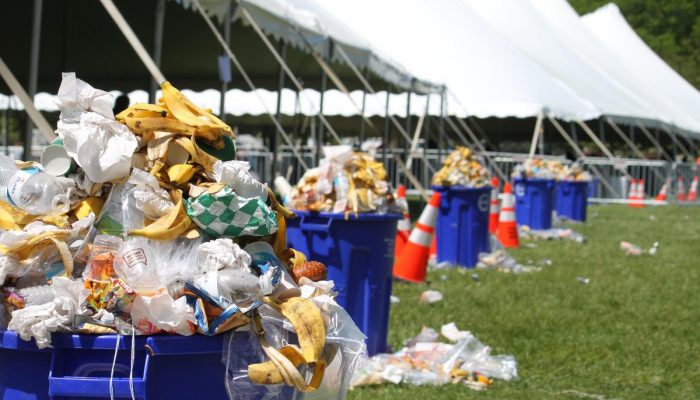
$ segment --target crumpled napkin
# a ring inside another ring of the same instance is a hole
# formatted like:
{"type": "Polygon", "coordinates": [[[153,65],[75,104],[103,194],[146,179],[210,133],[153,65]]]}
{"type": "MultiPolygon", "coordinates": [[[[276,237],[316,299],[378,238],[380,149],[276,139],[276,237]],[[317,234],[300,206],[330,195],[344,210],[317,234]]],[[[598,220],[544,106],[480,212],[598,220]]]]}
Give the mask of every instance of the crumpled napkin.
{"type": "Polygon", "coordinates": [[[114,120],[112,109],[112,97],[109,93],[93,88],[88,84],[76,78],[75,73],[65,73],[58,94],[58,105],[61,113],[56,132],[63,140],[66,151],[84,171],[90,180],[97,183],[101,183],[128,176],[131,166],[131,158],[138,145],[136,137],[126,126],[114,120]]]}
{"type": "Polygon", "coordinates": [[[223,162],[219,160],[214,165],[214,177],[217,182],[224,183],[231,187],[240,196],[246,198],[253,198],[262,197],[264,202],[267,198],[267,185],[253,178],[249,171],[251,165],[246,161],[240,161],[236,160],[223,162]]]}

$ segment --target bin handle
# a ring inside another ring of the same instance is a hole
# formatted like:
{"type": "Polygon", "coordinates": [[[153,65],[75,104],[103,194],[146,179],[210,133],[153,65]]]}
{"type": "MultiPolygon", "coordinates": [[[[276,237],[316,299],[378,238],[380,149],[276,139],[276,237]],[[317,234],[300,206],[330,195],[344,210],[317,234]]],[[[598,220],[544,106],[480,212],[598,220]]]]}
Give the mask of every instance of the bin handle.
{"type": "MultiPolygon", "coordinates": [[[[307,217],[302,215],[301,221],[299,225],[301,229],[312,231],[328,232],[333,222],[333,218],[327,218],[327,222],[323,223],[319,223],[307,222],[307,217]]],[[[317,218],[319,217],[314,217],[317,218]]]]}

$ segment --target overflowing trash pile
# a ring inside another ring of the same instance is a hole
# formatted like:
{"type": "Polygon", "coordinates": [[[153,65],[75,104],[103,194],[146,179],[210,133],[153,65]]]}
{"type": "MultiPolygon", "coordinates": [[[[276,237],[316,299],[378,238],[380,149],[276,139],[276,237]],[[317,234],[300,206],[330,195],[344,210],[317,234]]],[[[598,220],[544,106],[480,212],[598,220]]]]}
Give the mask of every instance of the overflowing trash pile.
{"type": "Polygon", "coordinates": [[[559,181],[590,181],[592,178],[589,172],[585,171],[579,163],[575,162],[570,165],[563,164],[562,162],[555,160],[543,160],[538,158],[526,159],[522,164],[515,165],[512,174],[512,178],[524,178],[551,179],[559,181]]]}
{"type": "MultiPolygon", "coordinates": [[[[50,161],[67,167],[45,169],[66,171],[66,176],[52,176],[33,162],[15,162],[0,155],[0,186],[7,196],[0,199],[0,328],[16,331],[25,341],[33,338],[39,348],[50,347],[52,332],[99,334],[146,335],[163,333],[183,335],[215,335],[241,328],[249,330],[269,361],[246,366],[243,376],[234,376],[234,384],[289,385],[302,392],[344,393],[357,361],[365,354],[364,336],[344,310],[334,302],[333,282],[325,280],[327,267],[286,246],[285,220],[295,215],[279,203],[268,187],[251,176],[248,163],[235,160],[234,132],[208,110],[195,105],[166,81],[162,86],[162,97],[157,104],[136,104],[114,116],[110,94],[93,88],[72,74],[65,74],[58,95],[61,112],[55,145],[64,148],[65,156],[53,155],[50,161]],[[295,332],[299,345],[290,344],[286,336],[295,332]],[[323,379],[326,368],[330,370],[328,379],[323,379]]],[[[348,208],[361,210],[380,207],[388,189],[381,184],[385,171],[360,153],[348,158],[348,181],[353,182],[355,194],[348,208]]]]}
{"type": "Polygon", "coordinates": [[[368,154],[360,152],[353,152],[351,146],[343,145],[327,146],[323,148],[324,157],[320,162],[319,167],[307,170],[296,186],[292,188],[286,199],[285,205],[296,210],[305,211],[343,213],[355,213],[372,212],[382,214],[398,211],[393,193],[386,180],[387,174],[383,164],[375,160],[368,154]]]}
{"type": "Polygon", "coordinates": [[[476,157],[471,149],[467,147],[456,146],[456,149],[444,160],[442,168],[433,176],[432,184],[442,186],[482,187],[490,184],[490,176],[487,169],[483,165],[476,157]]]}
{"type": "Polygon", "coordinates": [[[352,382],[352,387],[385,383],[419,385],[462,384],[474,390],[485,390],[491,385],[494,378],[508,381],[518,379],[516,359],[509,355],[491,355],[491,348],[479,341],[470,331],[460,331],[453,322],[441,327],[440,333],[425,326],[418,335],[407,343],[404,348],[393,354],[379,354],[367,359],[365,363],[358,368],[352,382]],[[446,343],[438,341],[440,334],[452,343],[446,343]]]}

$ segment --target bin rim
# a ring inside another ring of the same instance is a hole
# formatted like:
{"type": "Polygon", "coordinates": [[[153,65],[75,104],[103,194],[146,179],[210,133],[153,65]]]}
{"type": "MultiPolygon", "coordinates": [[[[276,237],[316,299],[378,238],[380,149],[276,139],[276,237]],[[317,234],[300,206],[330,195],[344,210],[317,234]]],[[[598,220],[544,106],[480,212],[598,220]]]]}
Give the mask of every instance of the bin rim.
{"type": "Polygon", "coordinates": [[[554,178],[531,178],[527,177],[523,178],[517,177],[519,178],[513,178],[513,182],[561,182],[556,179],[554,178]]]}
{"type": "Polygon", "coordinates": [[[336,220],[354,220],[358,221],[367,220],[377,221],[390,220],[399,220],[403,218],[402,214],[396,213],[379,214],[367,213],[357,213],[357,216],[353,213],[348,213],[347,219],[345,213],[319,212],[314,211],[292,210],[292,211],[299,216],[308,216],[328,218],[336,220]]]}
{"type": "Polygon", "coordinates": [[[558,183],[575,184],[589,184],[594,181],[592,180],[569,180],[563,179],[565,180],[559,180],[558,183]]]}
{"type": "Polygon", "coordinates": [[[442,192],[445,191],[476,191],[491,190],[494,188],[489,184],[480,187],[476,187],[457,185],[450,186],[436,185],[431,185],[431,189],[442,192]]]}

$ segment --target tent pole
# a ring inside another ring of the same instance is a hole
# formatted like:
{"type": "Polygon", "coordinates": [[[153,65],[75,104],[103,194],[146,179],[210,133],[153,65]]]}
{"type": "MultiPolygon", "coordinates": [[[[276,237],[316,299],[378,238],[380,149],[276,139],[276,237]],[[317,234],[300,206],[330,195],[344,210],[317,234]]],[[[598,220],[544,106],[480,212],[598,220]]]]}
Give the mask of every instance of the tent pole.
{"type": "MultiPolygon", "coordinates": [[[[360,81],[364,87],[369,93],[374,95],[377,93],[366,78],[365,78],[356,65],[350,58],[344,50],[341,45],[336,45],[334,49],[337,49],[338,53],[360,81]]],[[[396,127],[399,132],[403,136],[406,141],[412,141],[410,136],[399,123],[394,116],[390,115],[389,118],[392,124],[396,127]]]]}
{"type": "MultiPolygon", "coordinates": [[[[411,125],[412,121],[411,114],[411,106],[412,90],[410,87],[407,91],[407,98],[406,113],[405,128],[406,132],[411,132],[411,125]]],[[[408,154],[410,147],[409,141],[404,141],[404,159],[407,160],[408,154]]],[[[404,183],[408,184],[408,178],[406,175],[405,178],[404,183]]]]}
{"type": "MultiPolygon", "coordinates": [[[[299,81],[285,61],[281,58],[279,53],[266,36],[258,24],[250,14],[244,7],[240,8],[242,14],[250,24],[276,60],[284,70],[291,82],[295,85],[302,95],[307,97],[308,101],[308,95],[303,90],[303,86],[299,81]]],[[[339,144],[341,142],[340,137],[321,112],[318,116],[322,124],[339,144]]],[[[199,0],[191,0],[194,2],[199,0]]]]}
{"type": "MultiPolygon", "coordinates": [[[[608,123],[623,141],[630,147],[637,157],[641,159],[645,159],[644,155],[641,151],[635,144],[634,142],[629,139],[619,127],[610,117],[606,119],[608,123]]],[[[661,174],[655,169],[652,170],[658,179],[665,182],[665,178],[661,176],[661,174]]]]}
{"type": "Polygon", "coordinates": [[[546,124],[542,124],[541,132],[540,133],[538,138],[538,142],[539,154],[541,155],[546,155],[545,138],[546,128],[546,124]]]}
{"type": "MultiPolygon", "coordinates": [[[[359,136],[359,140],[360,148],[365,139],[365,118],[361,118],[361,122],[359,136]]],[[[367,90],[363,90],[362,97],[362,114],[365,115],[367,90]]]]}
{"type": "MultiPolygon", "coordinates": [[[[583,121],[577,119],[577,123],[597,145],[610,160],[614,160],[618,158],[613,155],[607,147],[583,121]]],[[[621,170],[622,173],[629,178],[632,178],[625,170],[621,170]]]]}
{"type": "Polygon", "coordinates": [[[678,139],[672,129],[665,125],[663,125],[662,128],[671,138],[673,142],[677,145],[684,155],[690,159],[693,159],[689,152],[678,139]]]}
{"type": "Polygon", "coordinates": [[[409,151],[407,155],[405,164],[407,169],[410,170],[412,169],[413,156],[416,151],[418,143],[418,139],[420,138],[420,134],[422,131],[426,115],[425,110],[424,113],[420,115],[415,128],[413,138],[411,141],[411,145],[409,151]]]}
{"type": "MultiPolygon", "coordinates": [[[[36,125],[38,130],[42,133],[46,140],[50,142],[56,137],[54,130],[41,113],[35,107],[32,99],[20,84],[1,58],[0,59],[0,75],[11,91],[20,101],[23,105],[30,120],[36,125]]],[[[10,96],[10,101],[12,101],[12,96],[10,96]]]]}
{"type": "Polygon", "coordinates": [[[655,130],[655,138],[641,122],[637,121],[637,125],[650,142],[656,147],[658,152],[660,156],[668,161],[672,162],[671,157],[661,145],[659,141],[659,132],[657,127],[655,130]]]}
{"type": "MultiPolygon", "coordinates": [[[[324,99],[327,83],[327,76],[324,70],[322,68],[321,73],[320,102],[319,107],[319,112],[318,114],[319,118],[323,118],[324,104],[324,99]]],[[[321,124],[317,130],[316,153],[316,160],[317,166],[321,159],[321,150],[323,146],[325,138],[324,131],[324,124],[321,124]]]]}
{"type": "Polygon", "coordinates": [[[532,159],[534,156],[539,137],[541,133],[543,118],[543,114],[541,110],[537,116],[530,147],[528,155],[528,159],[532,159]]]}
{"type": "MultiPolygon", "coordinates": [[[[224,40],[228,46],[230,44],[230,36],[232,20],[233,11],[235,7],[235,3],[234,0],[229,0],[229,3],[226,12],[224,24],[224,40]]],[[[228,90],[228,81],[223,79],[221,83],[220,100],[220,109],[219,115],[220,119],[225,120],[225,97],[228,90]]],[[[221,56],[227,56],[224,52],[221,56]]],[[[228,63],[227,66],[231,66],[228,63]]]]}
{"type": "MultiPolygon", "coordinates": [[[[278,78],[276,106],[276,113],[275,117],[278,123],[282,125],[281,107],[282,93],[285,82],[285,77],[284,72],[281,67],[278,70],[278,78]]],[[[273,155],[272,164],[272,174],[276,174],[281,171],[278,171],[279,155],[279,133],[276,131],[271,134],[273,155]]],[[[286,57],[286,44],[284,41],[280,41],[280,52],[283,59],[286,57]]]]}
{"type": "Polygon", "coordinates": [[[635,128],[633,124],[629,124],[630,132],[629,138],[632,143],[636,143],[636,135],[635,128]]]}
{"type": "Polygon", "coordinates": [[[606,137],[605,122],[603,118],[601,116],[598,120],[599,127],[600,137],[603,142],[606,142],[606,137]]]}
{"type": "MultiPolygon", "coordinates": [[[[155,64],[159,69],[161,66],[162,47],[165,12],[165,0],[157,0],[156,2],[154,26],[154,36],[152,57],[155,64]]],[[[156,92],[160,86],[160,82],[156,82],[153,78],[150,81],[149,98],[148,102],[152,104],[156,102],[156,92]]]]}
{"type": "MultiPolygon", "coordinates": [[[[561,135],[564,138],[577,154],[584,162],[587,158],[584,152],[580,148],[572,139],[555,119],[548,114],[547,118],[561,135]]],[[[616,197],[620,197],[619,193],[615,190],[595,165],[589,164],[590,168],[593,172],[600,180],[603,185],[616,197]]]]}
{"type": "Polygon", "coordinates": [[[423,138],[424,142],[423,147],[423,178],[424,178],[422,183],[429,182],[428,175],[428,163],[427,150],[429,146],[430,132],[430,128],[429,124],[430,120],[430,100],[432,96],[428,95],[426,105],[426,120],[423,129],[423,138]]]}
{"type": "MultiPolygon", "coordinates": [[[[43,0],[34,0],[33,10],[32,29],[30,56],[30,64],[27,88],[29,97],[33,103],[37,88],[39,60],[39,51],[41,36],[42,13],[43,5],[43,0]]],[[[25,133],[23,143],[23,160],[32,160],[33,128],[32,118],[28,118],[25,127],[25,133]]]]}
{"type": "Polygon", "coordinates": [[[389,145],[389,128],[390,130],[389,121],[389,116],[390,94],[390,87],[391,86],[387,85],[386,90],[385,115],[384,124],[384,128],[382,144],[382,161],[386,169],[387,163],[387,149],[389,145]]]}
{"type": "Polygon", "coordinates": [[[445,96],[445,88],[443,85],[443,89],[440,94],[440,115],[438,123],[438,127],[439,137],[438,141],[439,143],[438,159],[438,163],[441,163],[443,154],[444,146],[444,133],[445,135],[444,125],[446,101],[445,96]]]}
{"type": "Polygon", "coordinates": [[[577,135],[575,123],[574,122],[570,122],[569,124],[570,126],[570,130],[572,138],[576,143],[579,143],[577,135]]]}
{"type": "MultiPolygon", "coordinates": [[[[308,166],[303,159],[299,151],[291,139],[274,117],[267,107],[265,102],[257,91],[255,86],[238,59],[223,38],[198,0],[192,0],[192,3],[210,28],[210,30],[238,70],[251,91],[254,93],[265,109],[267,115],[281,136],[290,147],[295,157],[304,170],[308,170],[308,166]]],[[[100,0],[103,1],[110,1],[108,0],[100,0]]]]}
{"type": "Polygon", "coordinates": [[[161,83],[166,80],[164,76],[129,25],[115,5],[112,0],[100,0],[103,6],[139,57],[152,76],[156,81],[161,83]]]}

